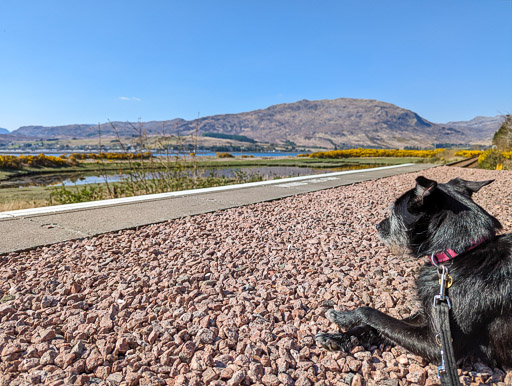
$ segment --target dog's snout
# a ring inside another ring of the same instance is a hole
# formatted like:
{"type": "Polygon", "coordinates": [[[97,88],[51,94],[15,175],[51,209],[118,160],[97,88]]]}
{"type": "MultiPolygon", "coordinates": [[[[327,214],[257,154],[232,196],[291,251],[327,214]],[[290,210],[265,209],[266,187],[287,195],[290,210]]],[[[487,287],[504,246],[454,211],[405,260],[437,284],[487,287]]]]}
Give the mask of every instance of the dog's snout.
{"type": "Polygon", "coordinates": [[[386,229],[386,222],[389,220],[385,219],[383,221],[379,222],[376,226],[377,231],[382,232],[386,229]]]}
{"type": "Polygon", "coordinates": [[[389,234],[390,228],[389,219],[387,218],[377,224],[376,227],[378,233],[380,237],[387,237],[389,234]]]}

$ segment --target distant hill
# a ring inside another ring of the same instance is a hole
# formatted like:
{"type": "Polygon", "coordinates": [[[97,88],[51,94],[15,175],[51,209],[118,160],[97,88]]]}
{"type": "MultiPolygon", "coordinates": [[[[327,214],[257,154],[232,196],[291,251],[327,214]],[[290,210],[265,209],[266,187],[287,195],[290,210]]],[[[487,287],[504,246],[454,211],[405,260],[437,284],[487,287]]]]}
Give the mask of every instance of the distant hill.
{"type": "Polygon", "coordinates": [[[466,133],[472,138],[477,141],[485,141],[490,143],[495,132],[498,130],[505,119],[505,115],[499,115],[492,117],[478,116],[468,121],[464,121],[448,122],[443,125],[453,127],[461,130],[466,133]]]}
{"type": "MultiPolygon", "coordinates": [[[[493,123],[485,121],[485,129],[480,128],[478,118],[473,123],[463,122],[451,122],[447,124],[437,124],[431,122],[412,111],[384,102],[373,100],[341,98],[340,99],[311,101],[303,100],[293,103],[274,105],[268,108],[235,114],[228,114],[209,116],[190,121],[179,119],[145,122],[140,124],[123,122],[104,123],[99,126],[103,137],[113,137],[117,135],[112,125],[117,129],[119,136],[124,137],[137,136],[137,127],[142,127],[147,135],[157,135],[163,133],[184,136],[193,134],[197,131],[198,135],[226,137],[242,136],[263,143],[273,143],[280,144],[293,142],[297,147],[319,147],[330,148],[367,147],[400,148],[407,146],[427,147],[437,143],[447,143],[458,144],[480,142],[490,143],[494,130],[491,134],[493,123]]],[[[52,138],[93,138],[98,136],[98,125],[82,124],[71,125],[50,127],[36,126],[26,126],[12,132],[12,134],[45,139],[52,138]]]]}
{"type": "Polygon", "coordinates": [[[1,128],[0,126],[0,134],[10,134],[10,131],[4,128],[1,128]]]}
{"type": "Polygon", "coordinates": [[[2,133],[0,133],[0,144],[8,144],[14,142],[23,142],[32,141],[36,138],[31,137],[27,137],[19,135],[14,135],[10,133],[6,134],[2,133]]]}
{"type": "Polygon", "coordinates": [[[463,143],[468,140],[461,131],[432,123],[413,112],[388,103],[372,100],[340,98],[341,99],[313,101],[304,100],[294,103],[274,105],[265,109],[236,114],[217,115],[183,123],[178,127],[182,133],[191,134],[198,124],[199,132],[214,132],[247,136],[261,142],[283,143],[289,140],[300,147],[316,146],[329,148],[364,147],[381,147],[428,146],[435,143],[463,143]]]}
{"type": "Polygon", "coordinates": [[[121,137],[130,137],[137,134],[138,127],[142,127],[148,135],[157,135],[165,131],[175,131],[176,126],[185,121],[181,119],[175,119],[167,121],[154,121],[141,123],[117,122],[118,121],[104,123],[100,125],[100,131],[97,124],[75,124],[60,126],[24,126],[12,132],[13,135],[21,135],[31,137],[44,139],[55,138],[61,139],[78,138],[90,138],[98,137],[99,131],[103,137],[115,137],[118,135],[121,137]]]}
{"type": "Polygon", "coordinates": [[[60,138],[81,137],[90,130],[95,127],[95,125],[81,124],[69,124],[71,125],[59,126],[52,126],[48,127],[42,126],[23,126],[14,131],[10,134],[16,135],[20,135],[30,137],[45,138],[43,139],[52,138],[60,138]]]}

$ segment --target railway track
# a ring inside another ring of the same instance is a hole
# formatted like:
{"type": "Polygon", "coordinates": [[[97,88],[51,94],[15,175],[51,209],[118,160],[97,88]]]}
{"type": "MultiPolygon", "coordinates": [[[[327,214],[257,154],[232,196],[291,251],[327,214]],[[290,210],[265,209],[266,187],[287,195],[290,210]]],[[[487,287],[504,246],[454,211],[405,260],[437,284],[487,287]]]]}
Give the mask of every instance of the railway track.
{"type": "Polygon", "coordinates": [[[447,166],[451,166],[458,167],[467,168],[476,167],[477,161],[478,161],[478,157],[471,157],[473,158],[465,159],[460,161],[456,161],[451,163],[448,163],[447,166]]]}

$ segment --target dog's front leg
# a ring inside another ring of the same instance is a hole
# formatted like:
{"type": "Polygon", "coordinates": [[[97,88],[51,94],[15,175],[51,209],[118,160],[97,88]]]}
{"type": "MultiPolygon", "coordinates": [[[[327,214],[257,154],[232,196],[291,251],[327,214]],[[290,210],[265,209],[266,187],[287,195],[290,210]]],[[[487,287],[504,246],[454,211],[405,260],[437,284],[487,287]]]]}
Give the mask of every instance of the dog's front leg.
{"type": "Polygon", "coordinates": [[[330,321],[338,325],[341,329],[348,330],[347,332],[334,334],[326,333],[320,333],[316,335],[316,340],[319,345],[330,351],[340,351],[349,352],[354,346],[361,345],[377,345],[383,343],[391,343],[382,339],[376,330],[368,325],[362,325],[361,318],[357,311],[337,311],[331,309],[327,311],[326,316],[330,321]]]}
{"type": "Polygon", "coordinates": [[[344,312],[329,310],[327,314],[328,318],[342,328],[350,328],[359,325],[344,333],[338,334],[317,334],[316,339],[317,343],[326,349],[347,351],[357,344],[371,344],[390,343],[400,345],[415,354],[432,360],[437,360],[439,356],[439,350],[435,343],[435,339],[428,323],[415,315],[408,320],[399,320],[369,307],[362,307],[352,311],[344,312]]]}
{"type": "MultiPolygon", "coordinates": [[[[326,317],[332,322],[336,324],[343,329],[348,329],[363,323],[363,319],[358,312],[362,308],[351,311],[338,311],[331,309],[326,312],[326,317]]],[[[424,313],[418,312],[408,317],[401,320],[401,321],[409,324],[410,325],[421,325],[421,326],[426,324],[426,318],[424,313]]],[[[368,307],[362,307],[368,309],[373,310],[372,308],[368,307]]]]}
{"type": "Polygon", "coordinates": [[[348,352],[355,346],[368,346],[384,344],[392,344],[392,343],[381,337],[375,329],[367,325],[362,325],[353,328],[344,333],[337,333],[333,334],[329,333],[320,333],[316,335],[316,342],[322,347],[330,351],[341,351],[348,352]]]}

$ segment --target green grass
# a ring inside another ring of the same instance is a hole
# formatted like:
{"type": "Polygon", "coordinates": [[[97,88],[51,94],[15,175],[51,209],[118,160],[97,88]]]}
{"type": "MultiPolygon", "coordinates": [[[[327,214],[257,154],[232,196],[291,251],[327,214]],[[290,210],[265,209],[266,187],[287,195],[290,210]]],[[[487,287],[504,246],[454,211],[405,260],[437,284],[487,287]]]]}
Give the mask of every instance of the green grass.
{"type": "MultiPolygon", "coordinates": [[[[423,158],[411,157],[407,158],[391,157],[359,158],[331,159],[319,159],[303,157],[280,157],[264,159],[241,158],[227,159],[219,159],[212,157],[209,159],[202,159],[197,162],[198,167],[237,167],[260,166],[290,166],[320,168],[333,168],[348,165],[358,165],[362,164],[373,165],[390,165],[408,163],[414,163],[425,162],[423,158]]],[[[187,166],[192,166],[190,161],[187,166]]]]}
{"type": "Polygon", "coordinates": [[[50,189],[47,187],[25,187],[23,188],[10,188],[0,189],[0,211],[5,211],[29,208],[36,207],[45,206],[50,196],[50,189]]]}
{"type": "Polygon", "coordinates": [[[50,187],[41,187],[36,186],[32,187],[10,188],[0,189],[0,203],[4,204],[11,201],[24,201],[45,200],[49,197],[50,191],[50,187]]]}

